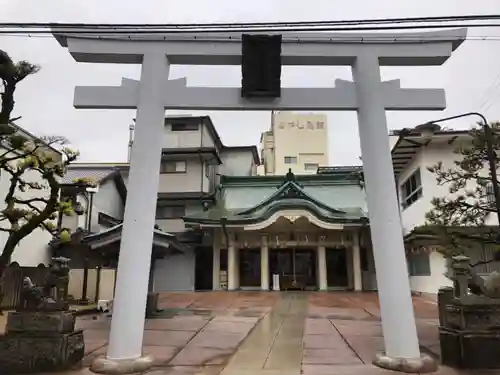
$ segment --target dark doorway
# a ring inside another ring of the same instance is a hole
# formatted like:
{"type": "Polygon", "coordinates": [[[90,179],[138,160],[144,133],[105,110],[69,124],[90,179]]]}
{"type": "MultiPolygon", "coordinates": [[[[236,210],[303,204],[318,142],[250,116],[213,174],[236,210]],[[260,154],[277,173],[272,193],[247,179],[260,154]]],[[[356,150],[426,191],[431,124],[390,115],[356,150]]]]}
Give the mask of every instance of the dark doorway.
{"type": "Polygon", "coordinates": [[[261,262],[260,249],[240,249],[239,255],[240,273],[240,287],[260,287],[261,283],[261,262]]]}
{"type": "Polygon", "coordinates": [[[196,249],[195,256],[195,290],[212,290],[213,278],[213,248],[209,247],[201,247],[196,249]]]}
{"type": "Polygon", "coordinates": [[[273,274],[280,274],[280,289],[286,290],[297,289],[316,288],[316,251],[308,249],[277,249],[270,251],[270,269],[271,279],[273,274]]]}
{"type": "Polygon", "coordinates": [[[345,248],[326,248],[326,253],[327,282],[329,287],[348,288],[347,258],[347,252],[345,248]]]}

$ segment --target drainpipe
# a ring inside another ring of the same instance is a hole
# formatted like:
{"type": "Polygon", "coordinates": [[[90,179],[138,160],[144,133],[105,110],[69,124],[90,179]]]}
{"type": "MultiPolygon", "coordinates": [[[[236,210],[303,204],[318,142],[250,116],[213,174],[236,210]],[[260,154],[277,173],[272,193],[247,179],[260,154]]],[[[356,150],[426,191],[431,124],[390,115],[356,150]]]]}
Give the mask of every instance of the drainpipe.
{"type": "Polygon", "coordinates": [[[130,125],[129,126],[129,136],[128,149],[128,153],[127,162],[130,163],[131,157],[132,148],[133,144],[134,132],[135,126],[136,125],[132,124],[130,125]]]}

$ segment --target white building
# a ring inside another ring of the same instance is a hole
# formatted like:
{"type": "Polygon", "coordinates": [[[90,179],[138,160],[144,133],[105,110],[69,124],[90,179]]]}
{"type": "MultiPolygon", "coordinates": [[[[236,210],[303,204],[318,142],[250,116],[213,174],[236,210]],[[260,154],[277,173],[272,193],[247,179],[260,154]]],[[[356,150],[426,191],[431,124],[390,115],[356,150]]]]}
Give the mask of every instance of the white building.
{"type": "MultiPolygon", "coordinates": [[[[408,234],[415,228],[426,223],[425,215],[432,209],[431,200],[435,197],[449,196],[449,184],[437,185],[436,176],[427,169],[442,161],[444,169],[455,168],[454,163],[460,156],[453,151],[460,147],[469,146],[472,138],[468,131],[439,131],[430,136],[425,136],[413,131],[409,135],[391,136],[392,152],[392,158],[398,189],[403,230],[407,243],[408,259],[411,287],[413,291],[425,293],[436,293],[440,287],[451,285],[451,281],[444,274],[447,270],[447,262],[443,256],[435,251],[410,251],[411,245],[408,240],[408,234]]],[[[490,249],[486,248],[470,257],[474,260],[484,260],[491,259],[490,249]]],[[[491,215],[488,225],[497,225],[496,215],[491,215]]],[[[490,271],[490,266],[485,266],[477,269],[480,273],[490,271]]],[[[474,188],[470,184],[467,188],[474,188]]]]}
{"type": "Polygon", "coordinates": [[[284,112],[273,112],[269,131],[262,133],[260,149],[263,162],[259,169],[259,175],[285,175],[290,168],[294,174],[315,174],[319,166],[328,166],[328,131],[327,116],[323,114],[284,112]]]}

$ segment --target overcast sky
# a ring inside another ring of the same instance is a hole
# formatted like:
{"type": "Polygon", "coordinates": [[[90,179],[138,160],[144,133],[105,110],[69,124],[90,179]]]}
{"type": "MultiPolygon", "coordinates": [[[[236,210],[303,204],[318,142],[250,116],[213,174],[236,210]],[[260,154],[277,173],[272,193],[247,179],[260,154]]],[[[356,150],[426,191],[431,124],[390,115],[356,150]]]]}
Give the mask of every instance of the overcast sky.
{"type": "MultiPolygon", "coordinates": [[[[450,16],[455,15],[500,13],[500,0],[422,0],[418,1],[386,0],[253,0],[248,2],[231,0],[92,0],[78,1],[56,0],[0,0],[0,22],[75,22],[98,23],[163,23],[339,20],[392,17],[450,16]]],[[[14,116],[23,116],[18,124],[38,135],[58,134],[66,136],[82,154],[81,161],[126,161],[129,126],[135,111],[117,111],[77,110],[72,107],[74,85],[118,85],[122,77],[139,78],[139,68],[134,66],[76,63],[66,50],[50,37],[0,36],[0,49],[7,51],[14,60],[25,59],[41,65],[42,70],[19,85],[14,116]]],[[[412,112],[388,113],[389,129],[408,127],[439,117],[469,111],[481,111],[491,120],[500,120],[500,29],[481,28],[468,31],[470,36],[497,36],[496,40],[467,40],[444,66],[427,68],[383,68],[382,73],[384,79],[400,79],[404,88],[446,88],[448,107],[445,112],[412,112]]],[[[265,112],[192,112],[210,115],[225,145],[258,144],[260,133],[268,129],[270,114],[265,112]]],[[[330,159],[332,165],[358,164],[360,155],[356,116],[353,112],[328,112],[330,159]]],[[[198,67],[176,66],[171,69],[171,78],[188,77],[188,85],[239,86],[241,74],[238,67],[198,67]]],[[[352,79],[350,69],[344,67],[330,68],[298,68],[284,67],[282,81],[284,86],[329,87],[336,78],[352,79]]],[[[456,128],[467,128],[473,120],[446,124],[456,128]]]]}

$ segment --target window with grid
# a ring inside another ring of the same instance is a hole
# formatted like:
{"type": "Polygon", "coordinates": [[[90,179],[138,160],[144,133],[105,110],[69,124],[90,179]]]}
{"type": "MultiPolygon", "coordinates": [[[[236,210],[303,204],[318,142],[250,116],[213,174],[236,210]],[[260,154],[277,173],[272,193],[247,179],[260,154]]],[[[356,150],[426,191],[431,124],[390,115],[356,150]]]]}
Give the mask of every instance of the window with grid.
{"type": "Polygon", "coordinates": [[[419,199],[422,195],[421,174],[420,169],[417,169],[401,186],[401,199],[402,205],[404,209],[408,207],[419,199]]]}
{"type": "Polygon", "coordinates": [[[495,195],[493,185],[492,183],[488,183],[486,186],[486,191],[487,199],[488,203],[493,205],[495,202],[495,195]]]}
{"type": "Polygon", "coordinates": [[[160,173],[185,173],[187,169],[186,161],[163,161],[160,168],[160,173]]]}
{"type": "Polygon", "coordinates": [[[171,131],[175,132],[184,131],[198,131],[199,127],[199,124],[195,123],[181,123],[177,124],[172,124],[171,127],[171,131]]]}
{"type": "Polygon", "coordinates": [[[284,159],[284,163],[287,164],[296,164],[297,162],[297,157],[291,156],[285,156],[284,159]]]}
{"type": "Polygon", "coordinates": [[[431,274],[430,264],[429,253],[425,252],[415,252],[408,254],[407,259],[408,265],[408,269],[410,276],[430,276],[431,274]]]}
{"type": "Polygon", "coordinates": [[[156,215],[156,219],[170,219],[181,218],[185,216],[186,214],[186,210],[185,206],[180,205],[178,206],[161,206],[157,207],[156,215]]]}
{"type": "Polygon", "coordinates": [[[304,170],[308,172],[316,172],[319,166],[319,164],[317,163],[305,163],[304,166],[304,170]]]}

